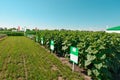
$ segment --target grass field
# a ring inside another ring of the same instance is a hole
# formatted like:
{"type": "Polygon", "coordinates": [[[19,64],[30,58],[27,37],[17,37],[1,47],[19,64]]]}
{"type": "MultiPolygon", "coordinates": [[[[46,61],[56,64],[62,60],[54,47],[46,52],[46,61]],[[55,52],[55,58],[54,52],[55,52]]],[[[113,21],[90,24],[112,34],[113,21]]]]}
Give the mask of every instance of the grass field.
{"type": "Polygon", "coordinates": [[[0,80],[63,80],[61,79],[66,80],[82,80],[81,76],[77,73],[71,71],[71,69],[67,66],[62,64],[60,60],[52,54],[47,51],[37,43],[25,37],[7,37],[5,40],[1,41],[0,42],[0,80]]]}

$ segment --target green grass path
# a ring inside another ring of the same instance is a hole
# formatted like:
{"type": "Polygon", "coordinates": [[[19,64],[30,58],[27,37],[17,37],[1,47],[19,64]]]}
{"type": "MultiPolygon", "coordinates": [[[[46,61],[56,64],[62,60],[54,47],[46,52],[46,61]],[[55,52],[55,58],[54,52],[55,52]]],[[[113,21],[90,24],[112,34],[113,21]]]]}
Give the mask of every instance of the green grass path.
{"type": "Polygon", "coordinates": [[[57,80],[61,78],[64,80],[64,79],[69,80],[81,80],[81,77],[76,73],[75,72],[73,73],[69,67],[65,65],[62,64],[59,59],[56,58],[53,54],[49,53],[38,44],[31,40],[25,37],[7,37],[5,40],[1,41],[0,42],[0,80],[57,80]]]}

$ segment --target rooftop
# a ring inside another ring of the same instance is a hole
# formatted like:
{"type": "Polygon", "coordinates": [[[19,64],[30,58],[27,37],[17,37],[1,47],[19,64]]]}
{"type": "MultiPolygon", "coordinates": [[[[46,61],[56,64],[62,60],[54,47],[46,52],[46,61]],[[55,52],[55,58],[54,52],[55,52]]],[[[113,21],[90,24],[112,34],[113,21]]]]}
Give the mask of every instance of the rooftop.
{"type": "Polygon", "coordinates": [[[115,31],[120,30],[120,26],[115,26],[117,27],[113,27],[106,29],[109,30],[117,30],[115,31]]]}

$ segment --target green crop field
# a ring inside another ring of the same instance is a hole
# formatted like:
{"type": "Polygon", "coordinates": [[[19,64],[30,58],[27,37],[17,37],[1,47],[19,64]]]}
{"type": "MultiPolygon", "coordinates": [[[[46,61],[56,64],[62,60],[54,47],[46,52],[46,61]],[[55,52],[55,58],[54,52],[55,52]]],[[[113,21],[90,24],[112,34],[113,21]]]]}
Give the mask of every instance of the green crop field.
{"type": "MultiPolygon", "coordinates": [[[[77,66],[86,70],[87,75],[91,76],[92,79],[97,80],[119,80],[120,78],[120,34],[112,33],[111,34],[107,33],[100,31],[102,32],[98,32],[82,31],[64,30],[39,30],[41,31],[37,31],[36,36],[36,42],[41,43],[43,40],[43,44],[42,45],[46,47],[48,50],[50,47],[50,42],[51,40],[54,41],[54,50],[53,52],[60,56],[67,57],[69,58],[70,51],[70,47],[74,47],[78,48],[78,62],[77,66]]],[[[33,39],[35,37],[34,35],[33,39]]]]}
{"type": "Polygon", "coordinates": [[[16,36],[17,37],[8,37],[4,40],[0,41],[0,80],[58,80],[60,78],[68,80],[80,80],[83,78],[80,75],[80,74],[74,72],[73,73],[69,67],[61,63],[61,61],[52,53],[50,53],[47,51],[37,43],[36,43],[28,38],[24,37],[20,37],[16,36]]]}

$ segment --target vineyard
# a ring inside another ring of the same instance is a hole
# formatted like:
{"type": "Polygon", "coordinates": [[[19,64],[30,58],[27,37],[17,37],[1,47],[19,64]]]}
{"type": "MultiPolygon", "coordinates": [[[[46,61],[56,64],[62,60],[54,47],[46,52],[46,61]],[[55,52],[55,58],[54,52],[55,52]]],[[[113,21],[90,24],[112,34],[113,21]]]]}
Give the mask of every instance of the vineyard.
{"type": "Polygon", "coordinates": [[[36,35],[36,38],[38,38],[38,40],[37,42],[41,43],[41,37],[43,41],[43,46],[45,46],[48,50],[50,47],[50,41],[52,40],[54,41],[54,45],[55,47],[53,53],[57,54],[59,56],[68,57],[69,59],[70,55],[70,48],[71,46],[76,47],[79,49],[79,61],[77,65],[81,68],[83,68],[87,71],[87,75],[89,75],[95,80],[119,80],[120,78],[120,35],[118,34],[112,33],[114,34],[110,34],[103,32],[94,32],[82,31],[60,30],[40,30],[42,31],[38,31],[36,35]]]}
{"type": "Polygon", "coordinates": [[[20,36],[10,36],[12,37],[7,37],[7,38],[1,41],[0,42],[0,80],[63,80],[61,79],[66,80],[83,80],[83,79],[80,74],[76,73],[77,72],[72,72],[70,68],[67,66],[61,63],[61,62],[55,55],[50,53],[42,47],[37,43],[36,43],[28,38],[20,36]]]}

